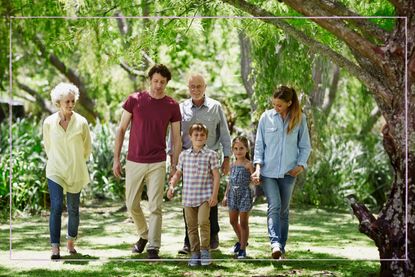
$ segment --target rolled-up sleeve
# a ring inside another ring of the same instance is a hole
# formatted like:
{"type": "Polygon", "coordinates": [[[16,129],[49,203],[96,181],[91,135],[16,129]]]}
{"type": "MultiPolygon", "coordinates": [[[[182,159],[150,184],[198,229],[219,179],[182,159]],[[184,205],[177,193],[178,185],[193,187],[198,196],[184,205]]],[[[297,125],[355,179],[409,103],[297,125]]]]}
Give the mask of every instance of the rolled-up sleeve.
{"type": "Polygon", "coordinates": [[[230,134],[226,118],[223,111],[222,106],[219,106],[219,110],[220,122],[220,144],[221,142],[223,148],[223,152],[224,156],[228,156],[228,158],[231,154],[231,141],[230,134]]]}
{"type": "Polygon", "coordinates": [[[262,115],[259,122],[257,130],[255,143],[254,154],[254,164],[258,164],[262,165],[264,162],[264,114],[262,114],[262,115]]]}

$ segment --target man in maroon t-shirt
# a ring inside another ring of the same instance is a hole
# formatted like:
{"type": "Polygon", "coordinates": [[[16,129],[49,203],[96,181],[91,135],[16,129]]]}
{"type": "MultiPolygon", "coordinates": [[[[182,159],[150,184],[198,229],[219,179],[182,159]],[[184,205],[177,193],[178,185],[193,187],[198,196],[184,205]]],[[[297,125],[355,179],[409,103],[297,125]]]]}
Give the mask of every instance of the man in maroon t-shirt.
{"type": "Polygon", "coordinates": [[[116,136],[114,154],[113,172],[116,177],[121,177],[120,154],[126,130],[131,122],[128,151],[126,165],[126,204],[137,229],[139,239],[132,249],[133,253],[142,253],[148,241],[147,252],[149,259],[158,259],[161,240],[162,206],[166,168],[165,164],[166,158],[166,131],[170,123],[173,140],[173,150],[172,165],[176,165],[181,149],[181,140],[180,129],[181,115],[179,105],[175,100],[165,94],[165,88],[172,75],[166,66],[160,64],[152,67],[148,74],[150,81],[150,91],[144,91],[131,94],[123,105],[123,111],[120,124],[116,136]],[[148,206],[150,213],[148,226],[140,205],[144,184],[147,186],[148,206]]]}

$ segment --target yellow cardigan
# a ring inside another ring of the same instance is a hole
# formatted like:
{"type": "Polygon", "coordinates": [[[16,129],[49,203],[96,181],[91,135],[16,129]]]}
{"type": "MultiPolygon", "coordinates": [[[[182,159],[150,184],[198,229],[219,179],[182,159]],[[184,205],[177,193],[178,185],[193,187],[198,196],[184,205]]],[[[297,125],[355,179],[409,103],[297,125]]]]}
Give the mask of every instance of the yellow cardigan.
{"type": "Polygon", "coordinates": [[[43,126],[43,140],[45,149],[48,159],[46,167],[46,177],[62,186],[65,192],[76,193],[80,192],[84,185],[88,184],[90,180],[89,174],[87,168],[86,163],[91,153],[91,138],[87,120],[82,116],[74,112],[69,123],[66,132],[59,124],[60,119],[58,111],[45,119],[43,126]]]}

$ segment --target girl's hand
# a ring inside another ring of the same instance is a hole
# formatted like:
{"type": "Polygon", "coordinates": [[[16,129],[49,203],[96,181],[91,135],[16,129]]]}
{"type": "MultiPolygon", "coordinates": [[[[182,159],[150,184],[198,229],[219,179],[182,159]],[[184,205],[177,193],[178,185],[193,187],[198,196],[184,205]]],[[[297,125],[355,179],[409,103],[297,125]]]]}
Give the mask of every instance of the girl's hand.
{"type": "Polygon", "coordinates": [[[210,207],[212,207],[216,206],[218,202],[217,197],[213,197],[213,196],[209,199],[208,203],[209,202],[210,207]]]}
{"type": "Polygon", "coordinates": [[[226,207],[227,205],[227,197],[225,196],[222,201],[221,203],[223,207],[226,207]]]}
{"type": "Polygon", "coordinates": [[[296,166],[296,167],[287,172],[290,176],[295,177],[301,173],[303,170],[304,172],[304,167],[302,166],[296,166]]]}
{"type": "Polygon", "coordinates": [[[259,185],[260,183],[260,174],[259,170],[255,170],[255,171],[251,176],[252,181],[255,185],[259,185]]]}

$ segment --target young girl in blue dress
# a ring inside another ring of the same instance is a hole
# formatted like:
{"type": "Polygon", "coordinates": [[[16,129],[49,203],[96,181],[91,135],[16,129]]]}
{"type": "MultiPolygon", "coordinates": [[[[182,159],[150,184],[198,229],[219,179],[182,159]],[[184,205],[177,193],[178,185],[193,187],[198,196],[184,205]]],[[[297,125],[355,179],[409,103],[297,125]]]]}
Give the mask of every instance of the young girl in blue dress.
{"type": "Polygon", "coordinates": [[[246,258],[246,248],[249,235],[249,227],[248,225],[249,213],[252,207],[253,200],[252,193],[250,186],[251,180],[251,175],[255,170],[253,165],[250,160],[248,140],[244,137],[240,136],[232,140],[232,151],[236,160],[232,163],[231,167],[229,180],[222,205],[229,207],[229,212],[230,222],[237,236],[238,240],[233,247],[233,251],[239,260],[246,258]]]}

